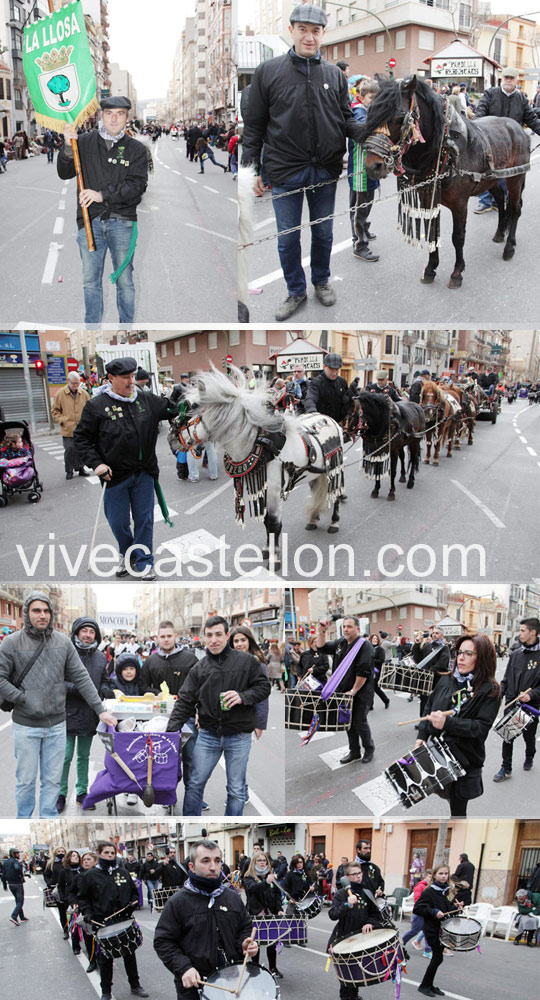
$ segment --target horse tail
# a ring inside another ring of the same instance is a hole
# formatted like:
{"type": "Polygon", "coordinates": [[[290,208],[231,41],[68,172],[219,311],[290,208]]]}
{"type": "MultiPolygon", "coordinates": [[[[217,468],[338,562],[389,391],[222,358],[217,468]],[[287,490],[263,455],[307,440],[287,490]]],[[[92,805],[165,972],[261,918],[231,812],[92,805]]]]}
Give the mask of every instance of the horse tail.
{"type": "Polygon", "coordinates": [[[312,481],[307,513],[309,522],[316,516],[320,515],[323,510],[328,506],[328,477],[325,473],[318,476],[312,481]]]}

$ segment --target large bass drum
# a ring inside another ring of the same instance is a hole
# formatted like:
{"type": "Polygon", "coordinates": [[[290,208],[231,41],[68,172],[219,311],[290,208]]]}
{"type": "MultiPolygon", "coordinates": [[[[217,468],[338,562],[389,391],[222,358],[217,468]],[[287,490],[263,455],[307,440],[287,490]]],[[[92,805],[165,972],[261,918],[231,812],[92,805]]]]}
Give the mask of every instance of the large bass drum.
{"type": "Polygon", "coordinates": [[[281,941],[285,944],[307,944],[307,923],[305,919],[287,916],[282,917],[257,917],[253,919],[253,927],[256,931],[255,939],[260,946],[267,946],[281,941]]]}
{"type": "Polygon", "coordinates": [[[405,958],[398,932],[392,928],[377,928],[366,934],[358,932],[331,945],[330,952],[338,979],[342,982],[362,986],[368,986],[382,983],[392,977],[398,963],[404,962],[405,958]]]}
{"type": "MultiPolygon", "coordinates": [[[[244,1000],[279,1000],[280,992],[270,972],[262,966],[247,962],[238,995],[244,1000]]],[[[235,963],[223,967],[208,976],[205,982],[201,984],[201,1000],[223,1000],[223,990],[229,990],[231,998],[237,988],[243,963],[235,963]],[[221,988],[213,989],[214,985],[221,988]]]]}

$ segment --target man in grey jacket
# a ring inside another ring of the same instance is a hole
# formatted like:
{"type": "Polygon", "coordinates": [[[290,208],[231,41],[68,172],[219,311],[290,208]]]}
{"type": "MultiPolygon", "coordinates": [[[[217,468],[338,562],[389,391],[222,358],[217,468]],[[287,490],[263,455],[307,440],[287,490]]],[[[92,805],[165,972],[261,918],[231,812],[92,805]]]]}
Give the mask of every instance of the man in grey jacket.
{"type": "Polygon", "coordinates": [[[57,817],[57,802],[66,746],[66,680],[73,682],[83,698],[104,723],[116,726],[117,720],[106,711],[91,679],[68,636],[53,629],[53,609],[47,594],[36,590],[28,595],[23,604],[23,628],[6,637],[0,645],[0,698],[13,702],[12,719],[14,752],[16,760],[16,788],[17,818],[32,817],[35,805],[35,786],[39,766],[40,778],[39,815],[44,818],[57,817]],[[22,682],[18,681],[30,660],[36,658],[22,682]]]}

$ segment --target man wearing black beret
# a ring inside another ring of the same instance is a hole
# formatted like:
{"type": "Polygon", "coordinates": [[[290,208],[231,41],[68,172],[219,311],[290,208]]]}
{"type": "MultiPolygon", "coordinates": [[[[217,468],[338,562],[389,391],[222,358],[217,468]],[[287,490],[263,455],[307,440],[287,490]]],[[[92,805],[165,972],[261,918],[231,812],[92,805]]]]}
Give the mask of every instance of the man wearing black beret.
{"type": "Polygon", "coordinates": [[[137,235],[137,209],[147,186],[147,152],[144,145],[125,132],[131,103],[127,97],[113,96],[101,100],[102,117],[97,128],[79,135],[73,126],[66,126],[64,133],[65,141],[59,152],[57,163],[58,175],[63,179],[73,178],[76,174],[71,143],[71,138],[77,138],[82,168],[84,188],[78,195],[77,221],[78,229],[77,237],[82,263],[86,324],[100,324],[103,316],[103,274],[107,249],[110,254],[114,271],[110,278],[116,284],[117,304],[120,324],[133,323],[135,306],[135,292],[133,280],[133,258],[137,235]],[[95,245],[95,251],[89,252],[83,220],[82,207],[88,208],[95,245]]]}
{"type": "Polygon", "coordinates": [[[129,559],[126,566],[126,553],[132,549],[132,564],[136,573],[145,581],[155,579],[153,564],[154,487],[159,471],[155,449],[159,422],[178,414],[178,407],[150,391],[141,391],[135,386],[136,360],[130,357],[114,359],[105,366],[109,381],[87,404],[75,432],[76,442],[81,458],[105,482],[104,511],[117,543],[121,558],[115,575],[120,578],[129,573],[129,559]]]}

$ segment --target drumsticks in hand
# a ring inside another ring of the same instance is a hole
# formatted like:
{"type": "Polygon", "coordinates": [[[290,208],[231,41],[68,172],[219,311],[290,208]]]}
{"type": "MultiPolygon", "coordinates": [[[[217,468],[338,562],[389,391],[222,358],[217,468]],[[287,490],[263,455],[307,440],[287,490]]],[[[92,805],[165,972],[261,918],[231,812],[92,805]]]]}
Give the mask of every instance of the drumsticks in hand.
{"type": "MultiPolygon", "coordinates": [[[[398,723],[397,725],[400,726],[416,723],[427,720],[430,716],[423,716],[415,719],[403,721],[398,723]]],[[[454,709],[450,709],[443,712],[442,713],[443,716],[448,716],[453,715],[454,709]]]]}
{"type": "MultiPolygon", "coordinates": [[[[238,983],[234,992],[236,996],[238,996],[245,971],[247,963],[249,956],[248,947],[247,945],[242,967],[240,973],[238,983]]],[[[255,942],[256,928],[257,927],[253,926],[250,937],[247,942],[255,942]]]]}
{"type": "Polygon", "coordinates": [[[523,694],[529,694],[532,689],[533,688],[529,688],[524,691],[520,693],[517,697],[505,705],[503,715],[511,705],[515,704],[523,694]]]}

